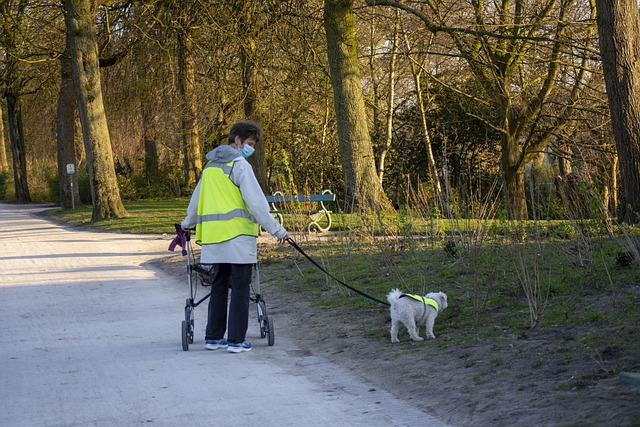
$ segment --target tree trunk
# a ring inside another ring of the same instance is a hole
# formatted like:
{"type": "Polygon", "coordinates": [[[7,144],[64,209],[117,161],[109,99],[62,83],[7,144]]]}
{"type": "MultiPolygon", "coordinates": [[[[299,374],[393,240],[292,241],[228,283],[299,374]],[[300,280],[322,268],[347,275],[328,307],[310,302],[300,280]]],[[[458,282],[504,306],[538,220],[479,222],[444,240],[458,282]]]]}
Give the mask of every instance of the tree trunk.
{"type": "Polygon", "coordinates": [[[430,131],[427,124],[427,113],[423,97],[421,81],[421,73],[414,70],[414,66],[412,62],[412,71],[416,88],[418,103],[421,119],[422,130],[424,135],[425,148],[427,153],[429,174],[431,178],[434,191],[434,196],[437,203],[443,213],[448,217],[450,214],[448,203],[446,203],[442,188],[441,181],[439,177],[433,152],[430,135],[430,131]]]}
{"type": "MultiPolygon", "coordinates": [[[[417,61],[410,57],[409,63],[414,82],[417,99],[417,103],[420,113],[421,125],[424,138],[424,142],[427,155],[429,175],[431,179],[433,188],[435,201],[445,216],[450,217],[450,212],[447,201],[445,199],[441,181],[438,172],[431,142],[430,133],[427,122],[427,113],[426,106],[430,99],[424,100],[424,96],[422,82],[423,71],[425,68],[423,63],[417,67],[417,61]]],[[[405,36],[404,41],[408,53],[413,50],[406,32],[403,30],[405,36]]],[[[428,47],[432,45],[433,36],[429,36],[429,42],[425,45],[428,47]]]]}
{"type": "Polygon", "coordinates": [[[144,174],[146,185],[151,187],[160,183],[157,133],[157,109],[159,102],[159,98],[157,95],[157,83],[155,79],[157,72],[155,69],[155,62],[150,59],[148,55],[141,55],[139,59],[142,62],[140,67],[136,66],[135,84],[140,94],[139,103],[142,133],[142,143],[144,151],[144,174]]]}
{"type": "Polygon", "coordinates": [[[525,162],[518,160],[520,151],[518,144],[511,141],[507,135],[502,135],[501,168],[503,177],[505,206],[508,219],[515,220],[524,220],[528,219],[528,210],[526,201],[525,182],[524,170],[525,162]]]}
{"type": "Polygon", "coordinates": [[[92,222],[110,218],[125,217],[127,213],[122,203],[117,182],[110,139],[102,96],[95,21],[96,17],[96,2],[91,0],[65,0],[64,4],[66,14],[65,18],[70,45],[73,79],[86,153],[93,207],[92,222]]]}
{"type": "Polygon", "coordinates": [[[156,129],[154,121],[154,116],[150,102],[143,101],[141,107],[142,129],[142,135],[144,150],[145,176],[146,180],[150,184],[158,182],[159,176],[158,150],[156,129]]]}
{"type": "Polygon", "coordinates": [[[26,162],[26,150],[22,117],[21,103],[18,95],[14,93],[6,93],[7,104],[7,112],[12,155],[14,182],[15,195],[17,203],[31,203],[28,184],[26,162]]]}
{"type": "Polygon", "coordinates": [[[197,114],[195,92],[195,72],[192,48],[192,41],[188,30],[185,25],[178,33],[178,89],[182,105],[181,112],[182,141],[183,161],[183,177],[185,185],[190,189],[194,187],[196,182],[199,178],[202,171],[202,157],[197,126],[197,114]]]}
{"type": "MultiPolygon", "coordinates": [[[[242,80],[244,100],[243,105],[244,114],[246,118],[259,122],[258,114],[256,105],[257,97],[257,82],[256,84],[257,71],[255,62],[256,48],[256,44],[251,35],[246,34],[247,29],[244,33],[245,38],[240,53],[240,57],[242,69],[242,80]]],[[[248,159],[253,168],[257,179],[264,192],[268,189],[266,158],[266,148],[263,140],[261,143],[256,145],[256,153],[248,159]]]]}
{"type": "Polygon", "coordinates": [[[4,173],[7,168],[8,170],[8,161],[6,152],[6,148],[4,134],[4,121],[2,108],[2,104],[0,102],[0,174],[4,173]]]}
{"type": "Polygon", "coordinates": [[[618,154],[621,194],[619,217],[619,221],[634,224],[640,222],[640,47],[640,15],[637,0],[596,0],[600,48],[614,137],[618,154]]]}
{"type": "Polygon", "coordinates": [[[76,131],[76,99],[73,85],[72,68],[68,45],[67,48],[60,57],[61,81],[57,107],[56,122],[56,135],[59,190],[61,206],[63,210],[81,205],[78,186],[78,168],[75,143],[76,131]],[[74,164],[76,172],[70,175],[67,172],[67,164],[74,164]]]}
{"type": "Polygon", "coordinates": [[[324,23],[327,40],[329,65],[334,96],[334,106],[337,118],[339,144],[345,184],[346,203],[368,212],[376,211],[391,212],[395,210],[383,190],[377,175],[371,139],[368,131],[365,107],[360,78],[359,65],[357,56],[354,23],[353,0],[325,0],[324,9],[324,23]]]}
{"type": "Polygon", "coordinates": [[[557,158],[558,172],[559,176],[562,177],[572,173],[572,169],[570,153],[571,148],[568,144],[564,144],[559,147],[560,151],[557,158]]]}
{"type": "Polygon", "coordinates": [[[618,158],[617,156],[613,158],[611,166],[610,174],[611,190],[611,198],[609,215],[614,217],[618,210],[619,205],[618,196],[618,189],[618,158]]]}
{"type": "MultiPolygon", "coordinates": [[[[258,91],[257,78],[258,68],[256,63],[257,41],[257,33],[261,32],[261,27],[255,14],[259,8],[257,2],[244,0],[240,1],[232,1],[232,10],[237,19],[238,46],[242,81],[243,111],[245,118],[260,123],[260,113],[258,109],[258,91]]],[[[256,152],[247,160],[252,165],[256,178],[264,192],[268,190],[265,140],[255,146],[256,152]]]]}
{"type": "Polygon", "coordinates": [[[393,140],[393,122],[394,114],[395,94],[396,64],[398,53],[398,43],[399,11],[400,10],[396,9],[394,30],[392,42],[392,48],[389,69],[389,93],[387,101],[387,115],[385,140],[381,147],[378,163],[378,177],[381,184],[383,183],[385,168],[385,163],[386,157],[391,148],[393,140]]]}

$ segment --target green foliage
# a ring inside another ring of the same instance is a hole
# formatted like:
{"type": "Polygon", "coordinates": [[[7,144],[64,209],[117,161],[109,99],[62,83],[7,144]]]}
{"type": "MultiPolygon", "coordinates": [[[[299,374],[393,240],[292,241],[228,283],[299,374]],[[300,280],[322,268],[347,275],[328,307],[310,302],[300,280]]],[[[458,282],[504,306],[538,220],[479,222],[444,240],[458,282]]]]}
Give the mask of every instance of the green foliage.
{"type": "Polygon", "coordinates": [[[8,188],[12,182],[11,175],[9,171],[5,170],[0,173],[0,200],[7,200],[8,192],[8,188]]]}
{"type": "MultiPolygon", "coordinates": [[[[80,203],[84,205],[91,205],[92,202],[91,197],[88,174],[86,171],[80,171],[77,175],[78,194],[80,198],[80,203]]],[[[59,178],[57,174],[47,177],[48,191],[48,199],[51,203],[58,204],[62,201],[60,199],[59,178]]]]}
{"type": "Polygon", "coordinates": [[[632,252],[628,251],[626,252],[619,252],[616,257],[616,264],[621,267],[627,267],[632,265],[634,260],[634,257],[632,252]]]}
{"type": "Polygon", "coordinates": [[[91,190],[89,180],[89,176],[87,171],[80,171],[77,176],[78,186],[78,190],[81,203],[85,205],[91,205],[92,201],[91,190]]]}
{"type": "Polygon", "coordinates": [[[587,312],[588,321],[591,323],[598,323],[604,320],[604,317],[600,312],[596,311],[592,311],[588,313],[587,312]]]}
{"type": "Polygon", "coordinates": [[[127,200],[132,201],[138,200],[137,188],[134,183],[133,179],[129,176],[122,175],[118,175],[117,179],[120,195],[123,200],[127,200]]]}
{"type": "Polygon", "coordinates": [[[193,190],[192,188],[186,189],[181,189],[182,175],[182,169],[176,165],[168,164],[163,164],[159,166],[158,179],[153,179],[147,176],[146,172],[132,174],[132,180],[140,199],[168,198],[186,196],[190,196],[193,190]]]}
{"type": "Polygon", "coordinates": [[[59,178],[57,172],[55,175],[51,175],[47,176],[48,197],[48,201],[56,204],[60,204],[61,200],[60,195],[59,178]]]}
{"type": "Polygon", "coordinates": [[[458,256],[458,251],[455,240],[448,240],[443,243],[443,247],[446,253],[453,258],[457,258],[458,256]]]}
{"type": "Polygon", "coordinates": [[[124,200],[134,201],[142,199],[149,199],[168,198],[184,196],[189,196],[194,188],[183,188],[181,183],[182,179],[182,169],[176,165],[164,164],[159,167],[158,178],[154,179],[147,176],[146,171],[133,172],[129,167],[117,176],[121,198],[124,200]]]}
{"type": "MultiPolygon", "coordinates": [[[[499,167],[499,156],[495,156],[495,147],[500,138],[499,133],[487,124],[492,122],[491,118],[494,113],[486,104],[474,103],[461,94],[465,92],[472,93],[480,88],[474,77],[466,79],[447,79],[449,89],[439,85],[424,85],[425,98],[430,100],[427,113],[427,123],[432,151],[438,172],[447,169],[446,182],[451,189],[447,201],[456,215],[468,216],[468,203],[475,193],[486,194],[498,173],[499,167]]],[[[427,166],[429,161],[422,129],[422,120],[418,106],[411,102],[409,107],[399,110],[394,120],[404,125],[395,130],[393,144],[386,167],[384,187],[391,200],[396,200],[403,205],[406,197],[405,192],[408,179],[415,188],[422,186],[426,191],[425,198],[433,199],[432,183],[427,166]]]]}
{"type": "Polygon", "coordinates": [[[59,200],[58,190],[53,190],[52,186],[57,185],[57,167],[56,163],[47,159],[37,160],[28,164],[27,171],[29,189],[32,201],[54,203],[59,200]]]}

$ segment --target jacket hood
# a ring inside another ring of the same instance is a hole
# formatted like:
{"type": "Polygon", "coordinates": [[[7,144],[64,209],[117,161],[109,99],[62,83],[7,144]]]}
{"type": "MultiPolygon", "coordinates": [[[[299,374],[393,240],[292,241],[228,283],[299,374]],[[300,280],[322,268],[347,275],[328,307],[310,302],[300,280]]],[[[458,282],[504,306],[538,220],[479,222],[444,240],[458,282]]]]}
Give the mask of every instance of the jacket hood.
{"type": "Polygon", "coordinates": [[[243,157],[240,151],[234,148],[229,145],[222,145],[217,147],[208,153],[207,152],[206,158],[207,160],[216,162],[221,163],[226,163],[231,161],[239,157],[243,157]]]}

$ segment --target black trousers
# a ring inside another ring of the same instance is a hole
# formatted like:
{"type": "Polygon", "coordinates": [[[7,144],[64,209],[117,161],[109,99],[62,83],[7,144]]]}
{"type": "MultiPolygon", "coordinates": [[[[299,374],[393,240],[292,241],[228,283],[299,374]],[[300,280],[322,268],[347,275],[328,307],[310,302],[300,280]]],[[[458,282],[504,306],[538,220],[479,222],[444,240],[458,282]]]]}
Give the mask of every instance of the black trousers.
{"type": "Polygon", "coordinates": [[[205,340],[217,340],[222,339],[227,331],[227,340],[232,343],[242,343],[245,339],[248,326],[250,295],[250,288],[253,264],[216,264],[214,278],[211,288],[211,294],[208,309],[208,319],[205,340]],[[228,294],[231,289],[231,297],[227,312],[228,294]]]}

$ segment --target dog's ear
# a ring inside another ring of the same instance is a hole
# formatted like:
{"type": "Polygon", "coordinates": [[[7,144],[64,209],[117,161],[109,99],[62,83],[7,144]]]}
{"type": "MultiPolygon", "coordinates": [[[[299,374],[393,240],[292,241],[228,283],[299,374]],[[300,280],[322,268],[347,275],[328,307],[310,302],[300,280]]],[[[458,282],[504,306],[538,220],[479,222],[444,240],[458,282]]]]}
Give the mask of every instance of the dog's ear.
{"type": "Polygon", "coordinates": [[[442,301],[442,308],[444,309],[448,307],[448,299],[447,295],[444,292],[440,292],[441,297],[442,301]]]}

